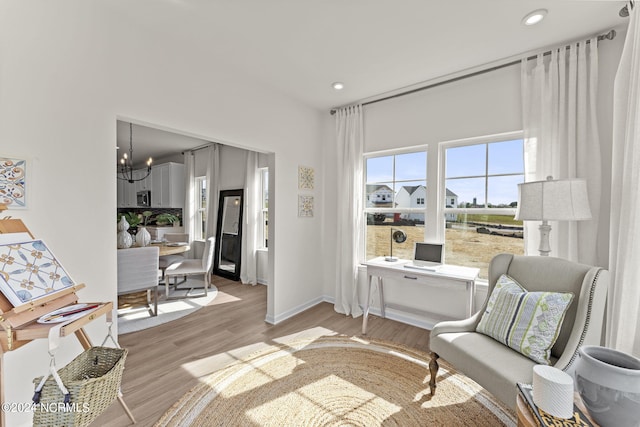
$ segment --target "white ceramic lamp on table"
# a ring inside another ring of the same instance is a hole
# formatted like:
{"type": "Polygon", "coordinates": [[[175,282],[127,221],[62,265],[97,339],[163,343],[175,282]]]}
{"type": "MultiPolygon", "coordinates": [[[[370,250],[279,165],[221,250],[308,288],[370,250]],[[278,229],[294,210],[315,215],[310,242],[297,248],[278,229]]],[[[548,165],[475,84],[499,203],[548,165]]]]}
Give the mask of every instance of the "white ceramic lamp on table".
{"type": "Polygon", "coordinates": [[[591,219],[586,183],[584,179],[570,179],[554,180],[550,175],[546,180],[518,184],[518,205],[515,220],[543,221],[539,228],[540,232],[540,244],[538,249],[541,256],[548,256],[551,250],[549,242],[549,236],[551,228],[547,221],[571,221],[591,219]]]}

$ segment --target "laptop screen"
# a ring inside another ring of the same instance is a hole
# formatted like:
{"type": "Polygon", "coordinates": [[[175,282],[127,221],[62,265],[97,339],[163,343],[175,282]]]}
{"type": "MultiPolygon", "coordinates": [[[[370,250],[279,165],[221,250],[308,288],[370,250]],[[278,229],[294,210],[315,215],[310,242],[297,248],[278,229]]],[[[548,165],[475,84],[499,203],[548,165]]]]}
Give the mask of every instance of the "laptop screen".
{"type": "Polygon", "coordinates": [[[415,245],[415,250],[414,259],[417,261],[422,261],[438,263],[443,263],[443,250],[444,244],[438,244],[417,242],[415,245]]]}

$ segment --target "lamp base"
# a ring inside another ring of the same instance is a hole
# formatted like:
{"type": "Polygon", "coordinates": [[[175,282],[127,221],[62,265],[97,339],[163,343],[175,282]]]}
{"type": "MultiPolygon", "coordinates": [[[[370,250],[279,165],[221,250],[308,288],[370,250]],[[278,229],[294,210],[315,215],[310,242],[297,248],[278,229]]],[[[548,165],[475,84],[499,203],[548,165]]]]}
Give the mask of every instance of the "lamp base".
{"type": "Polygon", "coordinates": [[[539,227],[540,235],[540,244],[538,249],[540,256],[548,256],[551,251],[549,239],[549,235],[551,230],[551,227],[545,219],[539,227]]]}
{"type": "Polygon", "coordinates": [[[394,262],[398,261],[398,258],[396,257],[390,256],[386,256],[385,259],[385,261],[390,262],[394,262]]]}

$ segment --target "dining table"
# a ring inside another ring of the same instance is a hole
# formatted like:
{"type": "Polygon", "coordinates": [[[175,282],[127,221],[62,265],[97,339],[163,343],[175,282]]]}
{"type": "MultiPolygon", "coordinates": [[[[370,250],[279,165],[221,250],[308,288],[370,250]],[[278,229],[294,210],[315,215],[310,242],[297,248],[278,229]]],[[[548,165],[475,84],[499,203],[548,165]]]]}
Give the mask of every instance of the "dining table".
{"type": "Polygon", "coordinates": [[[159,256],[173,255],[182,253],[186,252],[190,250],[190,246],[186,243],[166,242],[161,242],[157,243],[151,243],[151,246],[159,246],[159,256]]]}

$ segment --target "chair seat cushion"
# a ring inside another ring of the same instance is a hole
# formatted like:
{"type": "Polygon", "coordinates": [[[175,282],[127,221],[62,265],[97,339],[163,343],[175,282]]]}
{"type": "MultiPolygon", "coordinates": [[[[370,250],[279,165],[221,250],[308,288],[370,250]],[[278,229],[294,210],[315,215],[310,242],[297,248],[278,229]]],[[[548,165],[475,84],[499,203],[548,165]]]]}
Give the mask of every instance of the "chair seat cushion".
{"type": "Polygon", "coordinates": [[[543,292],[528,292],[522,286],[509,276],[502,274],[498,280],[491,294],[485,311],[476,329],[480,333],[487,335],[517,351],[536,362],[543,364],[550,364],[550,351],[558,336],[566,312],[573,298],[573,293],[543,292]]]}
{"type": "Polygon", "coordinates": [[[165,276],[177,275],[198,274],[202,274],[207,272],[202,266],[202,260],[198,259],[186,259],[174,263],[167,267],[165,271],[165,276]]]}
{"type": "Polygon", "coordinates": [[[430,339],[430,349],[435,352],[457,369],[475,381],[511,407],[515,408],[516,382],[532,383],[532,369],[536,363],[518,352],[509,348],[490,337],[476,332],[460,332],[458,333],[443,333],[436,336],[432,335],[430,339]]]}
{"type": "Polygon", "coordinates": [[[182,255],[166,255],[164,256],[160,256],[159,259],[159,268],[166,268],[171,264],[185,260],[185,257],[182,255]]]}

